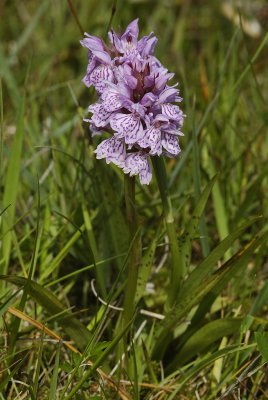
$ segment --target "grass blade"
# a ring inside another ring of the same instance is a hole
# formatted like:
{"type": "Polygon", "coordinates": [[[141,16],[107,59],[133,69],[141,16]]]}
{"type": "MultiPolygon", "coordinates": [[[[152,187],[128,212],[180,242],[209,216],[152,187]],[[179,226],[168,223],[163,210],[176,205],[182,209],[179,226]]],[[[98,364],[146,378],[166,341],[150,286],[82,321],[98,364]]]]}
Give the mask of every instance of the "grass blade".
{"type": "Polygon", "coordinates": [[[180,239],[179,247],[181,256],[181,261],[184,265],[184,269],[188,268],[190,264],[191,256],[191,242],[194,237],[198,235],[199,229],[199,225],[200,219],[205,207],[212,189],[217,179],[217,175],[215,175],[207,185],[200,197],[197,203],[193,213],[187,226],[184,233],[180,239]]]}
{"type": "Polygon", "coordinates": [[[9,275],[10,276],[5,276],[1,275],[0,280],[2,280],[23,287],[29,282],[28,291],[29,295],[49,313],[50,315],[55,316],[58,314],[62,315],[56,319],[69,336],[73,338],[79,348],[84,348],[87,344],[91,336],[89,332],[82,323],[78,320],[68,311],[65,308],[54,294],[34,281],[26,279],[21,277],[9,275]]]}
{"type": "Polygon", "coordinates": [[[21,163],[22,148],[24,129],[25,93],[21,98],[17,124],[15,137],[14,138],[8,163],[3,200],[3,208],[8,207],[5,214],[2,217],[2,231],[5,236],[3,237],[2,248],[3,264],[0,270],[0,274],[6,274],[7,272],[10,257],[12,233],[8,231],[14,222],[16,202],[18,192],[21,163]]]}
{"type": "Polygon", "coordinates": [[[49,396],[48,400],[55,400],[57,397],[57,385],[59,370],[59,364],[61,347],[61,343],[59,341],[59,343],[57,346],[55,361],[52,378],[51,380],[50,387],[49,396]]]}
{"type": "Polygon", "coordinates": [[[181,349],[176,356],[176,358],[170,367],[171,368],[178,367],[188,362],[192,358],[199,353],[201,353],[211,346],[212,344],[220,339],[224,336],[227,336],[239,332],[239,330],[242,320],[241,318],[225,318],[209,322],[200,329],[194,333],[184,345],[181,349]]]}
{"type": "Polygon", "coordinates": [[[264,236],[254,238],[250,243],[245,246],[211,276],[193,291],[187,293],[184,298],[182,296],[178,301],[178,302],[166,316],[166,318],[160,323],[156,332],[154,349],[152,350],[153,358],[157,359],[161,358],[170,340],[170,334],[174,328],[191,309],[203,299],[207,310],[218,295],[230,279],[231,279],[240,271],[247,266],[248,261],[257,247],[258,247],[264,242],[268,235],[262,235],[264,236]]]}

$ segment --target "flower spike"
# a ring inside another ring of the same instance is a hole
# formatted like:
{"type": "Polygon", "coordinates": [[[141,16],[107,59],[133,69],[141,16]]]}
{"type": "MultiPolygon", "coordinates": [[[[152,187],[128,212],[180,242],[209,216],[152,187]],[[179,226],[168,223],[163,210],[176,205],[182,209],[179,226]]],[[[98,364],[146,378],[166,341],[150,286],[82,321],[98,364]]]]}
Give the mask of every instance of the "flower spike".
{"type": "Polygon", "coordinates": [[[91,118],[84,120],[89,122],[92,133],[99,136],[105,131],[110,133],[111,137],[102,141],[95,151],[97,159],[105,158],[107,163],[112,162],[123,170],[123,172],[131,176],[138,175],[140,180],[141,184],[149,184],[152,176],[149,158],[163,155],[174,157],[180,153],[179,136],[183,135],[180,130],[183,124],[184,115],[179,106],[173,103],[179,103],[182,99],[175,85],[169,86],[168,82],[175,75],[167,70],[153,54],[157,39],[152,33],[139,39],[138,19],[134,19],[127,27],[122,36],[111,30],[108,34],[111,45],[107,46],[100,38],[87,34],[81,42],[82,46],[88,49],[88,60],[87,73],[83,80],[87,87],[94,86],[99,96],[98,102],[89,106],[88,111],[92,113],[91,118]]]}

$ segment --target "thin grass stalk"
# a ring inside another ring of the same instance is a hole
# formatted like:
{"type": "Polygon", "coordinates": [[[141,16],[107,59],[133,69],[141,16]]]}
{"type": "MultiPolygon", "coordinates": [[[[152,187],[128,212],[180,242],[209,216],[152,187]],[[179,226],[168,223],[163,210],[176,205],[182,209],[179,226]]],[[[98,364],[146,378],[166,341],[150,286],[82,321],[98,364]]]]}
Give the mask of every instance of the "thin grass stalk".
{"type": "Polygon", "coordinates": [[[160,157],[152,157],[152,161],[158,185],[163,206],[163,211],[169,243],[171,259],[170,286],[167,303],[168,307],[172,307],[176,301],[179,291],[181,284],[182,279],[185,273],[184,269],[185,269],[184,263],[182,261],[178,243],[175,223],[173,214],[172,205],[171,199],[168,190],[168,184],[165,165],[164,160],[160,157]]]}

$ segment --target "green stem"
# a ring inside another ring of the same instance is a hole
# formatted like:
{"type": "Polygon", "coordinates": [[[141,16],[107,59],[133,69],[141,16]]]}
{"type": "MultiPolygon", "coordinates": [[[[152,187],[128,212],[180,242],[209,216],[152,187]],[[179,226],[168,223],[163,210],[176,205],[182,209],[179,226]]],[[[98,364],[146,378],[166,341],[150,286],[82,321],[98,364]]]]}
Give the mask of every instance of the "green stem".
{"type": "Polygon", "coordinates": [[[182,279],[185,273],[184,269],[184,265],[181,259],[174,220],[171,199],[168,192],[168,185],[166,171],[164,161],[161,157],[152,157],[152,161],[158,185],[163,206],[163,210],[169,242],[171,257],[170,289],[168,295],[168,307],[172,307],[174,304],[178,295],[181,284],[182,279]]]}
{"type": "Polygon", "coordinates": [[[127,325],[132,318],[135,310],[135,295],[137,286],[138,274],[139,267],[141,258],[141,236],[139,232],[137,235],[138,225],[138,220],[136,211],[135,196],[135,177],[130,177],[129,175],[125,175],[125,198],[126,208],[127,222],[129,227],[130,237],[130,243],[135,236],[135,240],[130,251],[128,269],[127,285],[126,285],[124,306],[123,317],[123,322],[124,326],[127,325]]]}

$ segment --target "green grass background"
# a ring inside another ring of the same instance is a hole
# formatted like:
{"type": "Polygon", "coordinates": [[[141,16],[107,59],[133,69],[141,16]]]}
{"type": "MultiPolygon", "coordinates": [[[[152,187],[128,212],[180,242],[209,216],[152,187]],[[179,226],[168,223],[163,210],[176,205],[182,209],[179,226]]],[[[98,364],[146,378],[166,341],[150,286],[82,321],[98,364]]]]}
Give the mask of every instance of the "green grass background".
{"type": "MultiPolygon", "coordinates": [[[[76,338],[75,346],[85,351],[90,360],[99,360],[108,344],[114,344],[118,312],[107,313],[93,293],[91,286],[94,277],[96,289],[101,297],[120,306],[125,273],[118,277],[119,286],[112,287],[123,265],[129,246],[123,194],[123,175],[121,170],[94,159],[95,141],[82,121],[88,105],[96,100],[96,95],[81,82],[86,69],[87,54],[78,42],[82,37],[73,13],[78,16],[81,27],[88,33],[105,38],[112,17],[112,26],[120,32],[134,18],[139,17],[141,35],[154,31],[159,39],[155,54],[169,70],[175,73],[174,83],[179,80],[183,102],[181,106],[186,115],[181,142],[182,153],[178,159],[168,160],[166,165],[178,236],[182,234],[191,218],[205,186],[217,172],[218,176],[191,244],[192,256],[188,271],[193,270],[221,240],[254,217],[263,216],[245,229],[218,261],[219,266],[249,241],[267,230],[268,198],[268,119],[267,115],[268,89],[267,65],[268,61],[267,19],[262,7],[266,2],[244,2],[240,10],[242,17],[262,21],[262,32],[258,38],[251,37],[224,16],[219,1],[129,1],[72,1],[73,14],[67,1],[56,0],[1,1],[0,6],[0,72],[1,78],[0,197],[1,241],[0,273],[6,277],[2,278],[0,295],[1,335],[0,381],[1,399],[57,399],[84,375],[76,354],[52,341],[45,342],[46,333],[8,312],[8,307],[15,307],[68,340],[76,338]],[[35,288],[30,279],[41,286],[35,288]],[[70,375],[73,368],[79,371],[70,375]]],[[[199,386],[201,398],[212,399],[224,392],[233,397],[237,393],[236,378],[252,363],[260,350],[262,355],[261,367],[251,376],[246,369],[245,384],[239,387],[241,398],[247,399],[265,395],[265,362],[267,358],[268,339],[265,335],[268,291],[267,278],[267,245],[263,240],[257,253],[251,253],[242,272],[226,284],[199,326],[221,317],[239,317],[243,322],[229,332],[229,326],[202,350],[193,336],[194,345],[187,343],[195,352],[181,364],[171,353],[181,345],[175,340],[165,357],[168,379],[162,377],[159,362],[148,359],[139,346],[136,350],[137,364],[147,365],[141,380],[156,387],[139,388],[140,376],[133,374],[133,386],[127,387],[133,398],[195,398],[199,386]],[[189,364],[186,376],[179,374],[180,368],[195,357],[200,363],[204,355],[212,359],[197,369],[196,364],[189,364]],[[233,355],[231,347],[243,343],[250,347],[244,354],[233,355]],[[213,354],[227,346],[223,365],[213,359],[213,354]],[[170,391],[162,391],[161,385],[174,385],[170,391]],[[258,327],[250,331],[253,322],[258,327]],[[254,340],[254,330],[260,333],[254,340]]],[[[169,260],[166,256],[165,233],[162,227],[162,206],[155,178],[149,187],[137,186],[137,201],[144,250],[154,244],[153,258],[149,256],[150,271],[145,272],[154,286],[154,295],[144,290],[140,294],[143,308],[162,314],[168,288],[169,260]]],[[[72,397],[79,399],[115,398],[114,390],[104,385],[100,394],[97,389],[98,376],[93,372],[85,385],[72,397]]],[[[99,363],[108,374],[115,363],[108,358],[115,352],[112,347],[99,363]]],[[[144,337],[149,348],[151,319],[144,337]]],[[[212,334],[213,326],[208,326],[205,336],[212,334]]]]}

